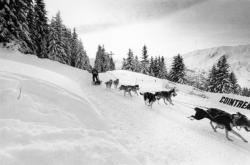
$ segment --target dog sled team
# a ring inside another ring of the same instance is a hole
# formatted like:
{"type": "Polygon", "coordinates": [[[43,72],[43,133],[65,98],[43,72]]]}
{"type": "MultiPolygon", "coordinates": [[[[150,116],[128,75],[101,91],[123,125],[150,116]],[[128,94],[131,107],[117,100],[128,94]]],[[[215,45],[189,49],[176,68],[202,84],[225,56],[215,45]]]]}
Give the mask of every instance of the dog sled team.
{"type": "MultiPolygon", "coordinates": [[[[195,110],[195,114],[188,117],[191,120],[201,120],[206,118],[206,119],[210,120],[210,124],[214,132],[218,132],[217,131],[218,128],[222,129],[226,129],[225,130],[226,139],[230,141],[234,141],[233,140],[229,138],[228,134],[229,132],[235,135],[241,139],[245,142],[249,142],[247,140],[233,129],[234,127],[238,129],[239,129],[243,128],[245,131],[250,132],[250,120],[244,115],[239,112],[232,114],[216,108],[206,108],[206,110],[199,107],[195,107],[194,110],[195,110]]],[[[132,92],[137,95],[141,94],[143,97],[145,105],[149,106],[152,108],[153,103],[157,101],[159,102],[161,99],[168,106],[167,102],[172,105],[174,105],[171,98],[177,96],[176,89],[174,88],[168,91],[160,91],[152,93],[150,92],[143,92],[145,93],[139,92],[139,94],[138,94],[139,88],[140,90],[139,85],[122,85],[118,88],[119,83],[119,79],[114,80],[110,79],[109,81],[105,82],[106,88],[111,88],[114,84],[114,88],[119,90],[124,91],[124,95],[125,97],[127,93],[128,94],[132,97],[131,91],[132,92]]],[[[93,78],[93,84],[96,85],[100,85],[102,81],[99,80],[98,73],[94,68],[92,72],[93,78]]]]}
{"type": "MultiPolygon", "coordinates": [[[[145,105],[147,105],[151,107],[152,108],[153,103],[156,101],[158,101],[158,105],[161,98],[167,106],[168,105],[167,102],[168,102],[172,105],[174,105],[171,98],[177,96],[175,88],[174,88],[169,91],[160,91],[153,93],[149,92],[141,93],[140,91],[140,95],[142,95],[144,100],[145,105]]],[[[139,95],[138,93],[139,89],[140,89],[138,84],[134,85],[120,85],[119,90],[124,91],[124,95],[125,97],[127,93],[128,94],[132,97],[132,92],[137,95],[139,95]]],[[[106,88],[111,88],[112,84],[114,84],[114,86],[117,90],[117,86],[119,85],[119,79],[114,80],[110,79],[109,81],[105,82],[106,88]]]]}
{"type": "MultiPolygon", "coordinates": [[[[167,106],[167,100],[172,106],[173,104],[171,97],[172,99],[172,96],[176,96],[177,95],[174,87],[172,90],[168,91],[160,91],[153,93],[149,92],[141,93],[140,91],[140,95],[143,95],[144,100],[145,104],[146,105],[150,106],[152,108],[153,103],[158,100],[158,104],[161,99],[162,99],[167,106]]],[[[119,79],[113,80],[111,79],[105,82],[105,87],[110,89],[114,84],[114,88],[117,89],[117,88],[122,91],[124,91],[124,95],[125,97],[127,93],[128,94],[132,97],[132,92],[137,95],[139,95],[138,91],[140,89],[138,84],[134,85],[120,85],[119,89],[118,87],[119,83],[119,79]]],[[[103,82],[99,80],[98,72],[95,68],[91,70],[93,71],[92,72],[93,84],[95,85],[99,85],[103,82]]]]}

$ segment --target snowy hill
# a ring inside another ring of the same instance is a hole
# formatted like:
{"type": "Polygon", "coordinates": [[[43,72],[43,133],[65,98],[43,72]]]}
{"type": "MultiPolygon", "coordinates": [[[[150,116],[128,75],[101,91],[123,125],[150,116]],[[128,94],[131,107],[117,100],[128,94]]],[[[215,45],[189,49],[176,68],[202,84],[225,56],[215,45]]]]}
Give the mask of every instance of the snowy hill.
{"type": "Polygon", "coordinates": [[[250,73],[250,45],[242,45],[238,46],[225,46],[206,49],[194,51],[183,55],[185,64],[186,64],[188,68],[196,70],[198,69],[202,69],[207,71],[211,69],[213,64],[216,64],[218,60],[222,55],[226,55],[228,59],[228,61],[231,67],[231,70],[235,72],[241,86],[246,87],[250,87],[250,77],[249,79],[250,73]]]}
{"type": "MultiPolygon", "coordinates": [[[[122,84],[140,84],[140,92],[164,90],[176,87],[178,95],[173,99],[174,105],[166,105],[162,102],[154,104],[152,109],[146,106],[141,96],[123,96],[123,92],[116,89],[106,89],[104,85],[96,86],[91,86],[91,75],[87,72],[47,60],[42,60],[30,55],[23,55],[17,52],[4,49],[0,49],[0,151],[0,165],[7,165],[80,165],[84,164],[103,165],[133,165],[140,164],[144,165],[187,164],[193,165],[206,164],[221,164],[232,165],[237,164],[246,165],[250,164],[250,144],[242,141],[230,133],[233,143],[226,140],[224,130],[218,130],[218,133],[214,133],[209,124],[208,120],[192,121],[186,118],[194,113],[193,106],[217,107],[232,113],[239,111],[250,117],[250,111],[218,103],[222,95],[200,91],[192,87],[173,83],[137,73],[120,70],[100,74],[100,79],[104,81],[119,78],[122,84]]],[[[250,102],[249,98],[232,95],[224,95],[235,98],[250,102]]],[[[250,141],[250,134],[243,130],[237,131],[250,141]]]]}
{"type": "Polygon", "coordinates": [[[85,164],[137,164],[137,162],[119,142],[110,135],[109,123],[105,121],[103,117],[93,104],[86,96],[81,86],[89,85],[90,77],[88,73],[47,60],[39,60],[34,56],[25,56],[18,53],[5,50],[1,50],[0,61],[0,142],[0,164],[3,165],[35,165],[54,165],[85,164]],[[20,100],[18,98],[21,89],[20,100]]]}

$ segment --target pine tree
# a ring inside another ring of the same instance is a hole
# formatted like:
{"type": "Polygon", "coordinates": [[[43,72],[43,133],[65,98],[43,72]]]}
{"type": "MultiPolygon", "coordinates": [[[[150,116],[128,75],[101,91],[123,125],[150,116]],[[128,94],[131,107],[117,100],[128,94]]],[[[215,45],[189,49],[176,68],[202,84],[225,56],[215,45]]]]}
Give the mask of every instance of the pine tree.
{"type": "Polygon", "coordinates": [[[170,71],[169,76],[170,80],[175,81],[173,82],[184,83],[185,70],[185,66],[183,62],[183,58],[178,54],[179,55],[175,56],[173,61],[171,70],[170,71]]]}
{"type": "Polygon", "coordinates": [[[74,67],[82,69],[83,67],[83,57],[85,52],[81,41],[78,42],[77,40],[77,46],[75,52],[76,50],[76,55],[74,63],[75,63],[74,67]]]}
{"type": "Polygon", "coordinates": [[[235,90],[239,90],[239,86],[237,85],[237,81],[234,74],[231,75],[231,77],[230,79],[229,68],[230,67],[228,63],[225,55],[223,55],[218,61],[215,67],[215,65],[214,65],[209,75],[208,82],[208,90],[212,92],[227,93],[233,92],[235,90]]]}
{"type": "Polygon", "coordinates": [[[115,64],[112,57],[110,59],[110,70],[115,70],[115,64]]]}
{"type": "Polygon", "coordinates": [[[31,5],[29,8],[27,15],[27,23],[29,31],[30,41],[28,44],[29,48],[30,48],[30,52],[31,54],[35,54],[37,49],[36,43],[35,42],[36,36],[36,32],[35,17],[34,7],[33,4],[34,6],[33,1],[31,5]]]}
{"type": "Polygon", "coordinates": [[[8,0],[4,1],[2,0],[0,4],[0,42],[10,42],[14,41],[14,43],[19,45],[19,49],[21,52],[28,53],[36,54],[39,58],[45,58],[49,57],[50,59],[61,62],[61,63],[70,64],[71,60],[72,51],[73,43],[75,43],[75,47],[74,51],[76,52],[75,56],[79,57],[77,62],[77,67],[84,69],[90,69],[89,59],[86,52],[83,48],[82,44],[77,38],[77,34],[72,35],[70,29],[63,25],[62,20],[59,13],[51,20],[51,24],[48,25],[46,13],[44,0],[34,0],[35,2],[33,5],[33,0],[8,0]]]}
{"type": "Polygon", "coordinates": [[[158,56],[157,61],[157,77],[160,78],[161,62],[161,58],[162,57],[158,56]]]}
{"type": "Polygon", "coordinates": [[[102,49],[102,53],[103,63],[102,62],[103,68],[103,72],[109,71],[110,69],[110,58],[108,53],[106,53],[106,51],[103,45],[102,49]]]}
{"type": "Polygon", "coordinates": [[[29,36],[29,29],[27,23],[27,14],[29,10],[30,7],[32,7],[31,2],[33,1],[27,0],[18,1],[14,0],[8,0],[6,1],[1,1],[0,10],[0,23],[1,21],[0,28],[0,42],[4,42],[4,43],[13,41],[18,44],[20,45],[21,51],[25,52],[30,52],[29,46],[28,46],[31,41],[30,37],[29,36]]]}
{"type": "Polygon", "coordinates": [[[238,94],[239,92],[239,87],[237,79],[234,73],[232,71],[229,75],[230,87],[230,93],[238,94]]]}
{"type": "Polygon", "coordinates": [[[141,72],[141,64],[138,58],[138,56],[135,56],[134,62],[135,68],[135,72],[141,72]]]}
{"type": "Polygon", "coordinates": [[[107,53],[105,50],[104,46],[100,46],[99,44],[98,49],[96,55],[95,63],[95,67],[98,71],[99,72],[105,72],[111,70],[113,70],[115,67],[112,57],[112,53],[107,53]]]}
{"type": "Polygon", "coordinates": [[[121,69],[124,70],[125,70],[126,64],[126,60],[127,59],[123,58],[122,65],[121,69]]]}
{"type": "Polygon", "coordinates": [[[135,69],[134,61],[134,57],[133,53],[131,49],[129,49],[127,56],[128,54],[128,56],[126,60],[126,64],[124,68],[126,70],[134,71],[135,69]]]}
{"type": "Polygon", "coordinates": [[[153,71],[154,67],[154,60],[152,56],[151,56],[149,64],[149,74],[150,76],[154,76],[154,69],[153,71]]]}
{"type": "Polygon", "coordinates": [[[104,61],[103,54],[103,50],[101,46],[99,44],[98,49],[96,55],[94,68],[97,69],[98,72],[103,72],[104,70],[103,65],[104,61]]]}
{"type": "MultiPolygon", "coordinates": [[[[57,17],[52,18],[52,20],[50,26],[49,43],[49,49],[48,47],[49,54],[49,58],[56,61],[66,64],[67,64],[69,60],[66,54],[64,49],[64,45],[62,35],[62,20],[60,16],[60,15],[59,11],[56,16],[57,17]]],[[[44,39],[43,41],[45,41],[44,39]]]]}
{"type": "Polygon", "coordinates": [[[218,72],[216,75],[217,83],[216,81],[217,87],[217,91],[220,93],[228,93],[230,91],[230,87],[229,72],[229,63],[228,65],[226,57],[224,54],[219,60],[217,64],[218,72]]]}
{"type": "Polygon", "coordinates": [[[157,57],[155,57],[154,60],[153,65],[153,69],[154,77],[158,77],[159,73],[159,62],[157,57]]]}
{"type": "Polygon", "coordinates": [[[72,49],[72,42],[73,38],[71,32],[71,30],[67,28],[67,27],[63,25],[62,30],[62,38],[64,45],[63,43],[63,47],[64,49],[68,60],[67,60],[66,64],[71,65],[72,49]]]}
{"type": "Polygon", "coordinates": [[[37,45],[36,53],[39,58],[47,58],[48,40],[48,28],[49,30],[47,15],[45,8],[45,4],[43,0],[35,0],[36,4],[35,2],[34,12],[35,10],[35,17],[36,33],[35,37],[36,47],[37,45]]]}
{"type": "Polygon", "coordinates": [[[75,67],[85,70],[86,70],[90,71],[91,67],[90,69],[90,62],[85,50],[84,49],[84,48],[81,41],[78,42],[78,47],[76,59],[76,65],[75,67]]]}
{"type": "MultiPolygon", "coordinates": [[[[29,29],[28,21],[27,18],[29,11],[33,8],[32,3],[32,1],[30,0],[23,0],[22,2],[27,5],[25,7],[25,12],[23,16],[20,18],[18,19],[23,19],[22,22],[23,20],[23,25],[24,25],[22,29],[21,30],[20,34],[21,42],[19,42],[20,47],[19,50],[20,51],[24,53],[33,53],[32,50],[32,40],[30,36],[29,29]]],[[[18,14],[20,14],[19,12],[18,14]]]]}
{"type": "Polygon", "coordinates": [[[71,45],[71,58],[70,56],[71,66],[75,67],[74,66],[76,65],[76,61],[78,46],[78,38],[75,27],[73,30],[71,45]]]}
{"type": "Polygon", "coordinates": [[[162,56],[159,62],[159,78],[165,79],[167,75],[166,65],[165,64],[165,60],[163,56],[162,56]]]}
{"type": "Polygon", "coordinates": [[[214,64],[209,74],[208,81],[208,88],[207,86],[208,90],[208,91],[213,92],[217,92],[217,86],[216,82],[217,82],[216,76],[218,71],[217,70],[216,66],[214,64]]]}
{"type": "Polygon", "coordinates": [[[146,45],[144,45],[143,48],[142,53],[141,68],[141,72],[144,74],[149,74],[149,67],[148,54],[146,45]]]}

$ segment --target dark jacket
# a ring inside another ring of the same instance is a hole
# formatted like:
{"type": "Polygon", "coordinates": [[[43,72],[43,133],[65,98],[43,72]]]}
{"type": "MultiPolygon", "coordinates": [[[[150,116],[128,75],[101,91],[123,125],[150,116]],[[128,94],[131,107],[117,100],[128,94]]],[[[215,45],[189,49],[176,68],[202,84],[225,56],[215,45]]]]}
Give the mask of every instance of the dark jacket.
{"type": "Polygon", "coordinates": [[[93,69],[92,72],[93,75],[98,75],[98,71],[95,69],[93,69]]]}

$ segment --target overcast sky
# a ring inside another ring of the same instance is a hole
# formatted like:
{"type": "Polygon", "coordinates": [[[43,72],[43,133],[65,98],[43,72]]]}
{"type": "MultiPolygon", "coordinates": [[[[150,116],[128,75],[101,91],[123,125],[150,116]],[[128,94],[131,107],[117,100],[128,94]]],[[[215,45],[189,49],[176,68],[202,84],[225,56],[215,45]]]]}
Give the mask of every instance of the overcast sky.
{"type": "Polygon", "coordinates": [[[250,44],[250,0],[72,0],[68,1],[56,0],[45,0],[47,7],[49,18],[56,14],[59,9],[64,23],[71,28],[76,27],[79,35],[89,56],[94,58],[98,44],[104,44],[107,51],[111,51],[115,54],[116,58],[121,58],[126,56],[129,47],[137,54],[140,56],[142,47],[145,43],[148,46],[149,54],[155,56],[162,55],[168,57],[181,53],[185,53],[193,50],[225,45],[229,45],[250,44]]]}

